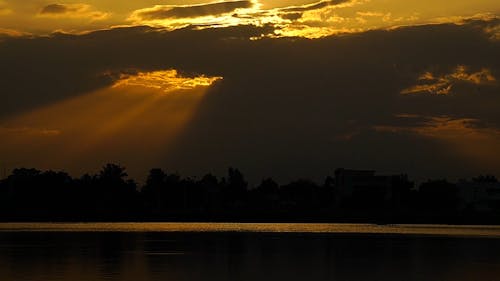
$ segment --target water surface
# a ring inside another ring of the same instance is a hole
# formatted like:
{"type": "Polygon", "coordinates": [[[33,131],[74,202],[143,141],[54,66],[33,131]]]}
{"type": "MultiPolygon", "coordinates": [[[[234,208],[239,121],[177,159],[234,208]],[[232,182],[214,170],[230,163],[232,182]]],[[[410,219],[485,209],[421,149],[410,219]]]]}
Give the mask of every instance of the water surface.
{"type": "Polygon", "coordinates": [[[380,280],[398,281],[429,280],[434,281],[497,280],[500,275],[500,236],[498,227],[458,226],[347,225],[329,224],[262,224],[148,223],[88,224],[0,224],[0,280],[10,281],[55,280],[81,281],[86,280],[170,280],[174,281],[203,280],[259,280],[339,280],[343,281],[380,280]]]}
{"type": "Polygon", "coordinates": [[[250,232],[273,233],[341,233],[375,234],[428,235],[461,236],[476,236],[496,238],[500,238],[500,226],[462,225],[426,225],[392,224],[388,225],[366,224],[338,224],[318,223],[314,224],[308,223],[0,223],[0,232],[112,232],[250,232]]]}

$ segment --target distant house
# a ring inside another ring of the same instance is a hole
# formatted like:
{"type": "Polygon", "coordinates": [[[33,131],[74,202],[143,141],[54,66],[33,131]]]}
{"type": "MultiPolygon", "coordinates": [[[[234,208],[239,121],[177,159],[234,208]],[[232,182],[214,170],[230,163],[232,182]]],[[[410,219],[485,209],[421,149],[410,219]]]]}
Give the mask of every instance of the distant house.
{"type": "Polygon", "coordinates": [[[407,175],[376,175],[374,170],[356,170],[342,169],[343,168],[335,170],[335,185],[339,193],[342,198],[364,198],[371,201],[386,202],[394,200],[396,201],[400,201],[402,195],[406,194],[413,187],[413,183],[409,182],[407,175]]]}
{"type": "Polygon", "coordinates": [[[500,211],[500,183],[492,181],[475,181],[461,180],[457,185],[458,190],[459,204],[459,209],[466,209],[473,210],[479,212],[483,212],[500,211]]]}

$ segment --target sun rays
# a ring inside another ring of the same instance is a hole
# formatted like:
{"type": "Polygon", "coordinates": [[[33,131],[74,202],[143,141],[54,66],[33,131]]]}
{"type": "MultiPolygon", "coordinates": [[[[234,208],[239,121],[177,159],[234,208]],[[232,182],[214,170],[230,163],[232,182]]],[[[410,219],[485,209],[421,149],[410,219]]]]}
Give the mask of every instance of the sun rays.
{"type": "Polygon", "coordinates": [[[28,164],[40,167],[58,167],[66,169],[99,166],[101,161],[115,160],[126,164],[131,162],[148,167],[165,156],[172,143],[182,131],[193,115],[211,85],[223,77],[185,77],[178,75],[176,69],[152,72],[140,72],[134,75],[123,75],[113,86],[67,100],[3,121],[0,127],[3,145],[0,149],[5,158],[22,160],[24,165],[28,164]]]}

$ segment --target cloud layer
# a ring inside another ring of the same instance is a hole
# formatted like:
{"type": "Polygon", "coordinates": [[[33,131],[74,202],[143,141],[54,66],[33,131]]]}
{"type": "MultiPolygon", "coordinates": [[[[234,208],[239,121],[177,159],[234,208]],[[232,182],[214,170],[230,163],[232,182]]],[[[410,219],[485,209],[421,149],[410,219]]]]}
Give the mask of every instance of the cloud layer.
{"type": "Polygon", "coordinates": [[[199,17],[214,16],[233,12],[238,9],[250,8],[255,4],[251,1],[229,1],[227,2],[217,2],[205,4],[195,5],[174,6],[170,5],[158,5],[152,8],[142,9],[134,12],[133,17],[145,20],[179,18],[192,18],[199,17]]]}
{"type": "MultiPolygon", "coordinates": [[[[231,165],[239,167],[250,177],[277,175],[280,180],[303,176],[312,177],[329,174],[335,167],[372,168],[387,171],[406,171],[415,176],[466,176],[470,173],[500,173],[498,151],[500,120],[499,112],[500,42],[493,39],[487,29],[498,24],[498,20],[483,21],[476,20],[457,24],[426,25],[325,37],[319,39],[291,38],[268,38],[280,28],[272,25],[254,26],[238,26],[210,29],[185,28],[172,31],[144,27],[120,28],[81,35],[58,34],[44,38],[10,38],[0,44],[2,88],[1,127],[10,128],[9,119],[74,97],[86,97],[90,92],[111,87],[119,76],[112,73],[126,73],[130,70],[145,73],[174,69],[189,77],[224,77],[205,92],[194,115],[182,130],[173,147],[163,158],[161,166],[190,174],[200,174],[212,168],[216,173],[231,165]],[[450,94],[401,94],[406,89],[411,89],[418,83],[432,85],[444,79],[453,86],[450,94]]],[[[156,134],[168,129],[160,125],[138,137],[133,134],[145,123],[136,120],[130,124],[130,132],[121,134],[119,139],[154,139],[156,134]]],[[[143,152],[136,142],[127,144],[125,140],[122,146],[139,155],[143,152]]],[[[130,163],[122,163],[133,169],[138,167],[130,158],[130,163]]],[[[45,151],[60,147],[51,143],[45,151]]],[[[19,128],[32,128],[27,124],[17,124],[19,128]]],[[[88,152],[87,164],[95,154],[88,152]]],[[[100,121],[86,125],[99,127],[100,121]]],[[[169,117],[169,110],[162,113],[169,117]]]]}
{"type": "Polygon", "coordinates": [[[452,73],[438,76],[430,72],[425,72],[418,78],[419,84],[403,90],[401,94],[418,94],[425,93],[443,95],[451,94],[455,86],[462,84],[467,84],[476,85],[477,87],[481,86],[494,85],[497,79],[492,74],[490,70],[484,68],[477,72],[468,72],[467,67],[460,64],[452,73]]]}
{"type": "Polygon", "coordinates": [[[44,6],[41,10],[39,14],[40,17],[65,18],[89,18],[92,20],[103,20],[109,17],[109,13],[94,10],[91,6],[87,4],[78,3],[76,4],[51,4],[44,6]]]}
{"type": "MultiPolygon", "coordinates": [[[[282,2],[267,0],[243,0],[221,1],[204,3],[191,0],[187,2],[168,1],[161,5],[153,0],[144,0],[124,2],[119,0],[49,2],[34,0],[0,1],[0,25],[4,29],[15,30],[19,33],[27,33],[39,35],[45,35],[55,32],[77,33],[94,31],[119,26],[144,26],[159,27],[170,30],[194,26],[201,28],[216,28],[241,25],[254,25],[258,26],[271,25],[279,28],[274,36],[298,36],[312,38],[317,38],[334,34],[361,32],[374,29],[384,29],[405,25],[417,25],[433,23],[461,22],[472,17],[479,19],[490,19],[498,14],[498,4],[493,0],[459,0],[453,5],[427,0],[410,0],[403,2],[396,0],[291,0],[282,2]]],[[[498,26],[493,26],[489,29],[493,37],[498,38],[498,26]]]]}
{"type": "Polygon", "coordinates": [[[344,3],[353,2],[352,0],[326,0],[315,3],[309,4],[307,4],[302,6],[288,7],[280,9],[280,11],[289,13],[290,12],[292,13],[303,12],[322,9],[327,7],[339,5],[344,3]]]}

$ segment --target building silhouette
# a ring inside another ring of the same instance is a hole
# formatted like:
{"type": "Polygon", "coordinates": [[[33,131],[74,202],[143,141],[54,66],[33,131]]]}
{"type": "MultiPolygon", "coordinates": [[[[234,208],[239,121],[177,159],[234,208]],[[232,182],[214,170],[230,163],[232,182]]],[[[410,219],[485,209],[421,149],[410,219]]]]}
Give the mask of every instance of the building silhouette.
{"type": "Polygon", "coordinates": [[[364,198],[368,197],[381,203],[390,201],[399,200],[402,194],[409,191],[413,187],[413,183],[410,182],[407,175],[376,175],[374,170],[353,170],[340,168],[335,170],[335,185],[341,198],[356,198],[360,197],[364,198]]]}
{"type": "Polygon", "coordinates": [[[495,180],[489,180],[486,178],[477,178],[472,180],[462,180],[457,183],[459,202],[459,209],[464,210],[469,210],[481,213],[485,213],[493,211],[500,211],[500,183],[495,180]]]}

